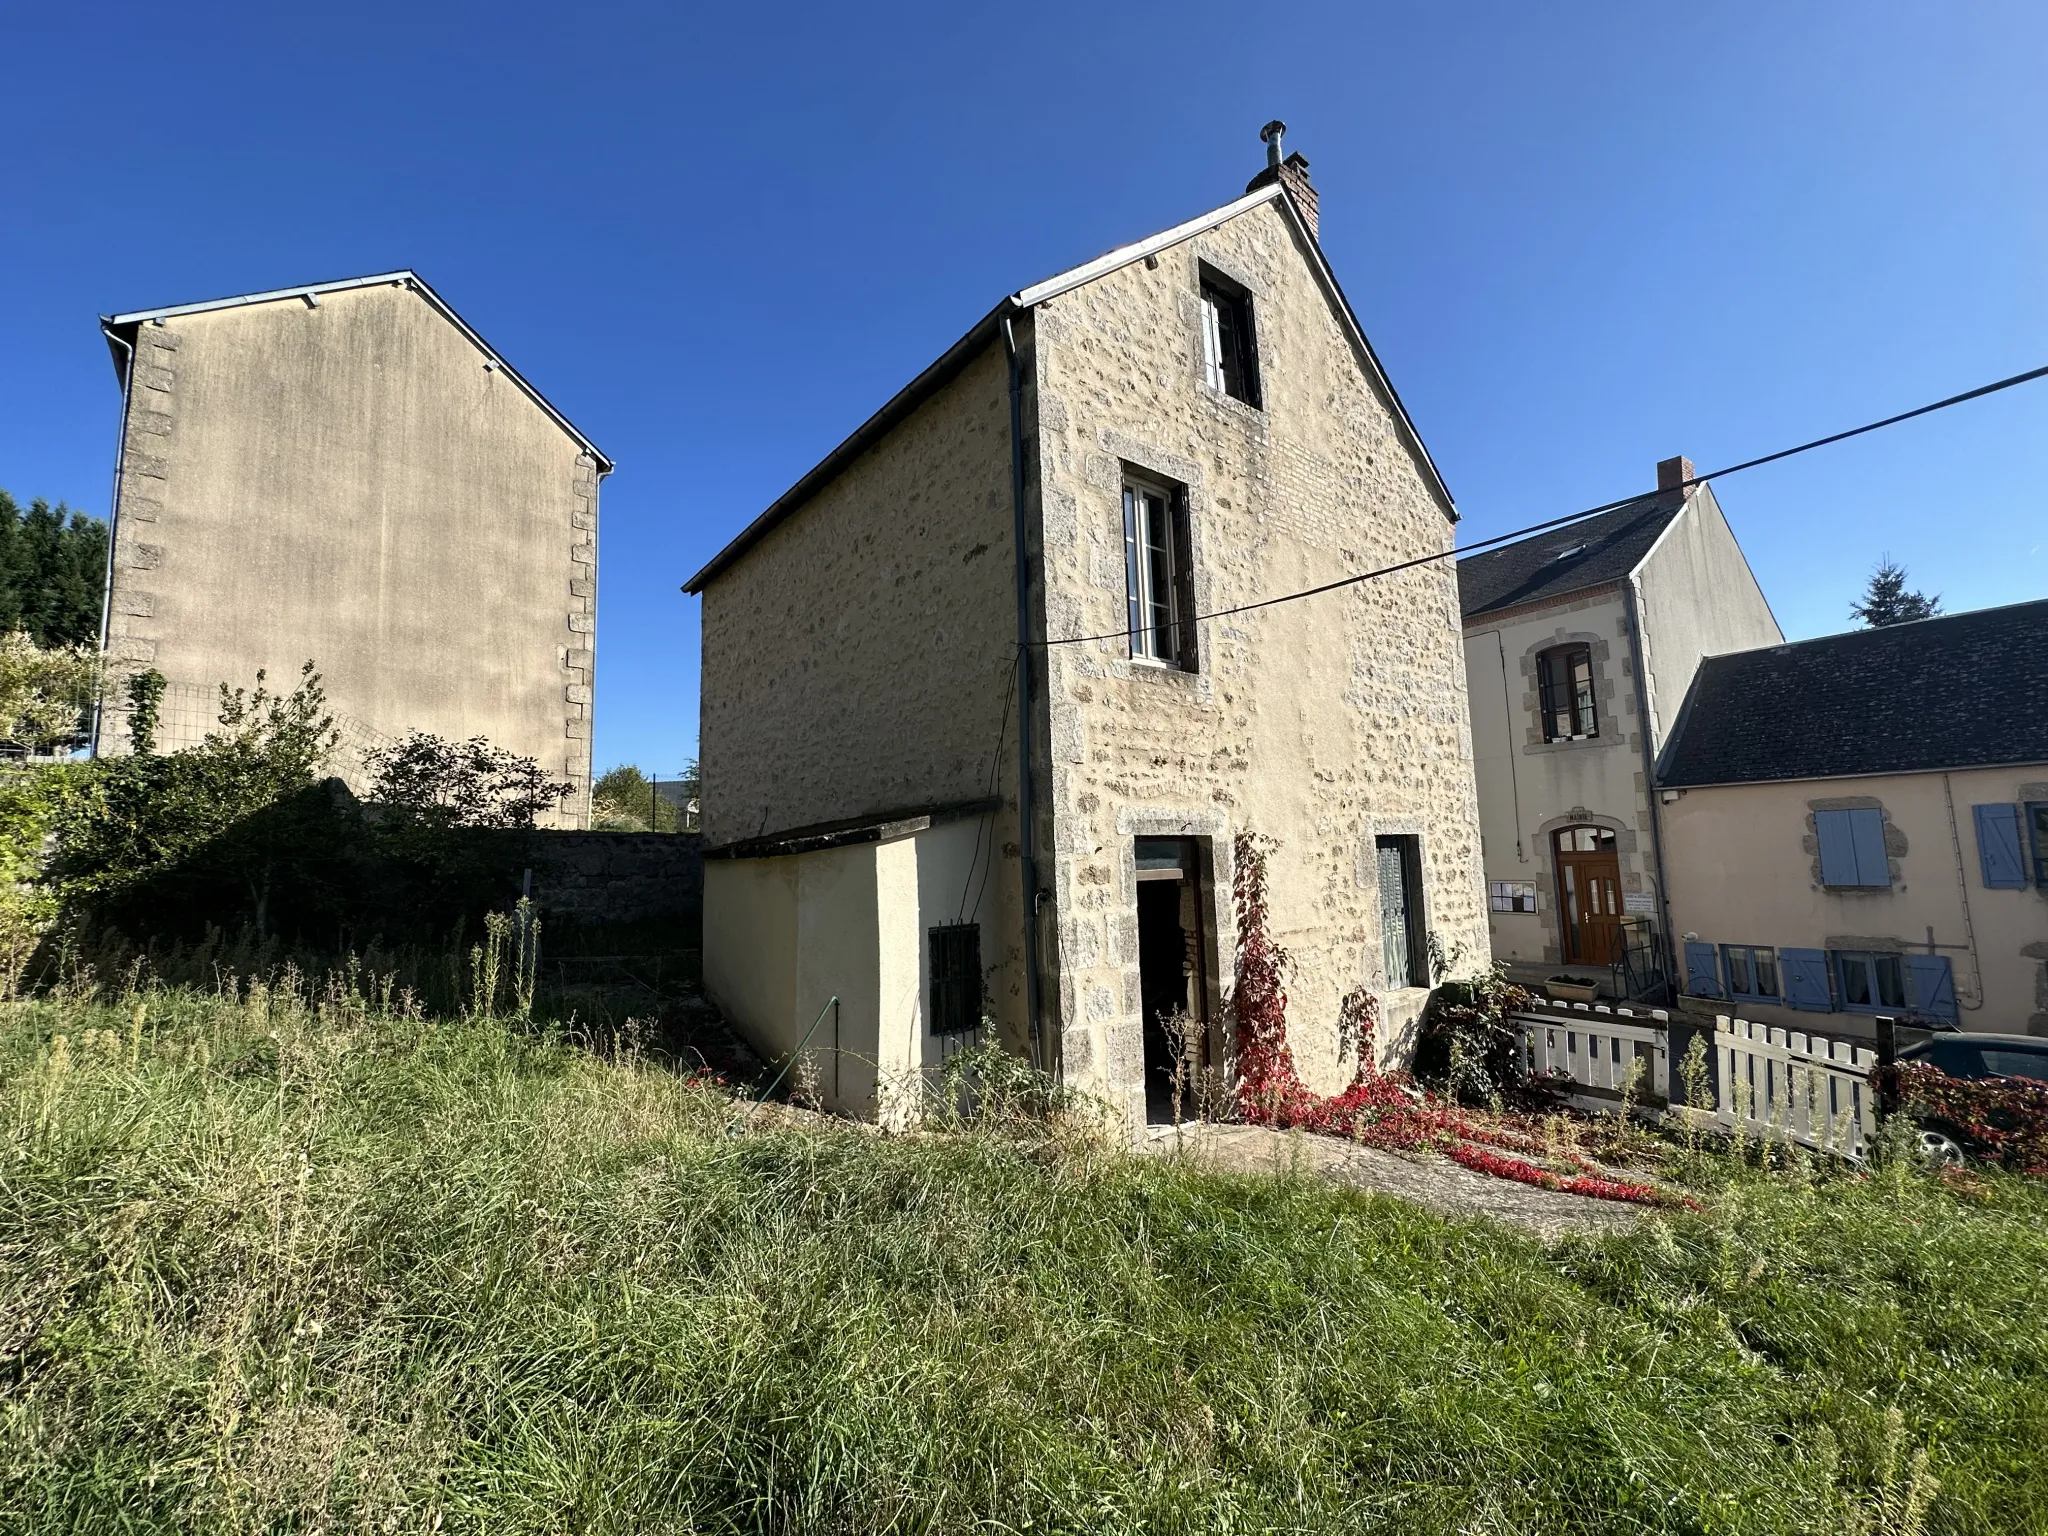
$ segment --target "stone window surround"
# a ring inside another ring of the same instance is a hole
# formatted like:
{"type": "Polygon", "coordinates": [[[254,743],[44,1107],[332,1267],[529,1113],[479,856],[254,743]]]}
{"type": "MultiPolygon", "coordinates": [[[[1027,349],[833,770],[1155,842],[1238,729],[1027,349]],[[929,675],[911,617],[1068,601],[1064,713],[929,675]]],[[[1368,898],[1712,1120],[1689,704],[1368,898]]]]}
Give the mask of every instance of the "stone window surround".
{"type": "Polygon", "coordinates": [[[1253,281],[1229,261],[1202,250],[1200,241],[1188,241],[1183,259],[1188,280],[1187,301],[1181,308],[1187,331],[1186,359],[1196,397],[1262,431],[1266,421],[1266,411],[1211,388],[1207,384],[1201,312],[1202,267],[1206,266],[1244,291],[1251,311],[1253,351],[1264,398],[1263,382],[1271,377],[1265,327],[1259,317],[1267,307],[1268,294],[1263,285],[1253,281]]]}
{"type": "MultiPolygon", "coordinates": [[[[1434,932],[1428,875],[1429,836],[1425,818],[1413,815],[1369,816],[1360,839],[1356,878],[1359,887],[1373,895],[1367,909],[1376,917],[1380,913],[1377,840],[1382,836],[1413,836],[1417,841],[1422,930],[1426,940],[1434,932]]],[[[1422,986],[1397,989],[1390,987],[1384,964],[1384,935],[1375,931],[1379,943],[1363,946],[1361,987],[1383,997],[1404,996],[1430,992],[1432,985],[1427,979],[1422,986]]]]}
{"type": "MultiPolygon", "coordinates": [[[[1105,491],[1106,524],[1113,537],[1107,541],[1116,551],[1115,568],[1125,570],[1122,494],[1127,476],[1162,482],[1181,493],[1186,510],[1187,558],[1195,613],[1204,612],[1211,606],[1203,532],[1209,499],[1199,464],[1110,428],[1099,429],[1096,438],[1106,457],[1102,464],[1114,464],[1114,474],[1099,473],[1093,457],[1083,478],[1090,487],[1105,491]]],[[[1212,664],[1208,626],[1194,623],[1194,666],[1178,667],[1124,654],[1111,658],[1109,675],[1160,687],[1206,695],[1212,691],[1212,664]]],[[[1126,619],[1125,592],[1120,582],[1114,607],[1120,623],[1126,619]]]]}
{"type": "Polygon", "coordinates": [[[1528,756],[1630,745],[1622,710],[1623,702],[1609,673],[1611,647],[1608,639],[1588,631],[1572,631],[1560,626],[1550,635],[1524,649],[1518,667],[1523,681],[1522,713],[1529,724],[1525,726],[1522,753],[1528,756]],[[1598,734],[1590,739],[1549,741],[1545,739],[1537,658],[1544,652],[1568,645],[1586,645],[1591,655],[1598,734]]]}
{"type": "MultiPolygon", "coordinates": [[[[1880,799],[1874,796],[1849,795],[1811,799],[1806,803],[1802,849],[1810,858],[1809,868],[1813,890],[1829,896],[1853,900],[1886,898],[1904,887],[1902,876],[1902,860],[1909,850],[1908,840],[1880,799]],[[1880,811],[1890,884],[1885,887],[1846,887],[1828,885],[1823,881],[1815,811],[1848,809],[1876,809],[1880,811]]],[[[1863,947],[1882,947],[1875,944],[1863,947]]]]}
{"type": "Polygon", "coordinates": [[[1647,872],[1642,866],[1640,841],[1636,829],[1620,818],[1575,807],[1565,814],[1545,820],[1533,829],[1534,858],[1538,871],[1538,918],[1543,940],[1543,965],[1566,965],[1562,952],[1561,895],[1554,854],[1554,833],[1570,827],[1589,825],[1613,831],[1623,894],[1642,892],[1649,885],[1647,872]]]}

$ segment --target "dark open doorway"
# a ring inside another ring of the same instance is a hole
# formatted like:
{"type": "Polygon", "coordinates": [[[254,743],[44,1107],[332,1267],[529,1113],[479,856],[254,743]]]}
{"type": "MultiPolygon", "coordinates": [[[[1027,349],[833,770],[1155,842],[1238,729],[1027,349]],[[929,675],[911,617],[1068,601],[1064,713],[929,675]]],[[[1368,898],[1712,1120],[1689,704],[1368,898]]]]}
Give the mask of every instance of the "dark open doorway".
{"type": "Polygon", "coordinates": [[[1141,838],[1136,841],[1138,940],[1147,1120],[1154,1123],[1171,1122],[1174,1113],[1173,1094],[1176,1063],[1184,1067],[1180,1111],[1182,1118],[1195,1117],[1193,1077],[1207,1065],[1206,956],[1197,840],[1188,838],[1141,838]],[[1194,1022],[1188,1039],[1175,1039],[1173,1019],[1183,1013],[1194,1022]]]}

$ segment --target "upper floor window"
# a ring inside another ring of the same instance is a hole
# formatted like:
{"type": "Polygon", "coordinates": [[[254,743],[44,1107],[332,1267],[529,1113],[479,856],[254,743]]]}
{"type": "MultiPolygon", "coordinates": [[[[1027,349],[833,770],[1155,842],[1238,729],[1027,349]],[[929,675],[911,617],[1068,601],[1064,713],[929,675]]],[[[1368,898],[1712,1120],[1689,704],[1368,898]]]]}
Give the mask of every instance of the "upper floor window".
{"type": "Polygon", "coordinates": [[[1205,378],[1209,388],[1255,407],[1261,405],[1251,299],[1242,287],[1205,267],[1200,275],[1205,378]]]}
{"type": "Polygon", "coordinates": [[[1590,647],[1574,644],[1545,651],[1538,656],[1539,695],[1545,741],[1590,739],[1599,736],[1590,647]]]}
{"type": "Polygon", "coordinates": [[[1815,810],[1814,815],[1823,885],[1832,888],[1883,888],[1891,886],[1881,809],[1865,808],[1815,810]]]}
{"type": "Polygon", "coordinates": [[[1132,656],[1190,670],[1196,666],[1192,618],[1193,596],[1185,495],[1177,489],[1136,481],[1126,483],[1123,492],[1128,622],[1132,656]]]}

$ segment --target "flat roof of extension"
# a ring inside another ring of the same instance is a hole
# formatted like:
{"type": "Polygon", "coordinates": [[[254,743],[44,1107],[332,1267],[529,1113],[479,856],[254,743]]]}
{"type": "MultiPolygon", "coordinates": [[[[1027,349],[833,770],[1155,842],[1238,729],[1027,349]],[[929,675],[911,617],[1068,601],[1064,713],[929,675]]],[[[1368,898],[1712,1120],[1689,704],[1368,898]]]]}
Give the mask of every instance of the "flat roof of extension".
{"type": "MultiPolygon", "coordinates": [[[[616,465],[554,405],[475,331],[426,281],[407,268],[396,271],[143,310],[101,317],[101,329],[108,336],[111,354],[114,332],[180,316],[283,301],[317,299],[319,295],[369,287],[400,286],[414,290],[449,321],[489,360],[489,365],[502,372],[598,462],[601,474],[610,474],[616,465]]],[[[118,374],[123,361],[117,352],[113,357],[118,374]]]]}

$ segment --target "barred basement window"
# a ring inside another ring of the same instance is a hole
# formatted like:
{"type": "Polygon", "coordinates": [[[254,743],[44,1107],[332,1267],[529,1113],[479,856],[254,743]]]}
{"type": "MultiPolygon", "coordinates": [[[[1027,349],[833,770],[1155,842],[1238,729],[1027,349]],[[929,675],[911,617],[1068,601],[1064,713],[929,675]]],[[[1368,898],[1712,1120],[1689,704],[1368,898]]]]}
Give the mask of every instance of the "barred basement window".
{"type": "Polygon", "coordinates": [[[1538,656],[1538,682],[1545,741],[1589,739],[1598,737],[1597,715],[1589,646],[1579,645],[1554,648],[1538,656]]]}
{"type": "Polygon", "coordinates": [[[978,1029],[982,1022],[982,977],[978,923],[935,926],[929,932],[931,978],[930,993],[930,1026],[933,1034],[967,1033],[978,1029]]]}
{"type": "Polygon", "coordinates": [[[1489,883],[1489,908],[1496,912],[1533,913],[1537,912],[1537,889],[1534,883],[1502,881],[1489,883]]]}

